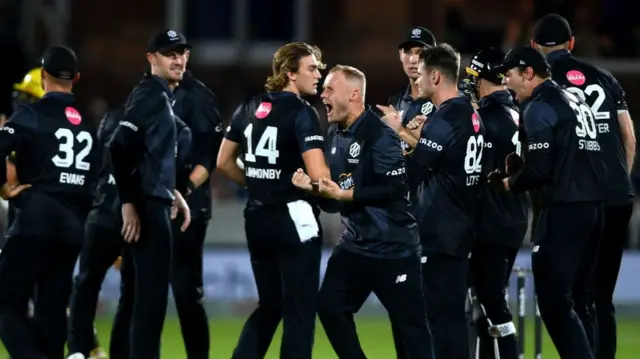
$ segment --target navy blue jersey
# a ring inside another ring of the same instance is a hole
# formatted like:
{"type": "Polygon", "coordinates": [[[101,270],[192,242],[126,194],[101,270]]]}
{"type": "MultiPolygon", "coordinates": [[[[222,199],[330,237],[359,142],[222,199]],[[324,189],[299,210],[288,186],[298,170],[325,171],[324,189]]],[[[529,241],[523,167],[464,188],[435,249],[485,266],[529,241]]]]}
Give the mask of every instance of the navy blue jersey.
{"type": "MultiPolygon", "coordinates": [[[[0,155],[5,158],[15,151],[14,162],[20,183],[32,184],[30,191],[39,190],[73,207],[85,216],[89,208],[97,179],[95,129],[85,121],[80,113],[74,106],[74,95],[63,93],[49,93],[35,103],[23,105],[17,109],[6,124],[0,128],[0,155]]],[[[0,168],[0,179],[6,180],[6,168],[3,164],[0,168]]]]}
{"type": "MultiPolygon", "coordinates": [[[[120,105],[107,112],[99,124],[97,135],[97,144],[100,154],[98,185],[95,194],[91,212],[86,220],[89,222],[98,223],[104,227],[113,228],[121,228],[121,202],[119,198],[118,191],[115,178],[113,174],[113,167],[109,151],[102,151],[124,117],[125,109],[125,105],[120,105]]],[[[179,118],[175,117],[178,133],[178,156],[177,161],[179,167],[186,161],[190,139],[190,130],[179,118]]]]}
{"type": "Polygon", "coordinates": [[[417,219],[420,226],[420,237],[425,252],[440,252],[453,255],[468,256],[477,218],[477,202],[482,175],[482,162],[485,145],[485,130],[481,118],[466,98],[456,97],[443,103],[431,116],[427,124],[423,127],[420,139],[411,156],[425,168],[429,170],[424,189],[420,192],[417,219]]]}
{"type": "Polygon", "coordinates": [[[594,116],[589,106],[570,92],[560,87],[553,81],[547,80],[535,88],[530,98],[524,105],[523,119],[527,143],[524,155],[525,165],[521,172],[509,178],[509,186],[515,193],[540,188],[541,203],[543,207],[553,203],[597,202],[603,200],[603,190],[607,175],[594,116]]]}
{"type": "Polygon", "coordinates": [[[380,117],[367,108],[361,116],[345,130],[339,129],[336,124],[329,129],[330,140],[326,151],[332,178],[343,190],[354,189],[353,202],[340,202],[341,221],[346,226],[338,246],[347,250],[371,257],[390,258],[404,257],[418,253],[420,249],[416,221],[409,211],[409,202],[406,197],[407,187],[405,180],[404,158],[399,137],[381,121],[380,117]]]}
{"type": "MultiPolygon", "coordinates": [[[[175,97],[174,111],[186,124],[191,129],[192,144],[184,164],[178,168],[178,181],[186,182],[195,165],[201,165],[211,173],[216,167],[216,158],[224,133],[218,109],[218,102],[214,93],[187,70],[178,88],[174,91],[175,97]]],[[[192,218],[210,218],[212,201],[210,183],[206,181],[186,198],[192,214],[192,218]]]]}
{"type": "MultiPolygon", "coordinates": [[[[485,127],[485,141],[482,159],[483,172],[485,175],[495,170],[505,172],[505,159],[509,154],[515,153],[522,157],[522,147],[520,139],[520,118],[519,113],[512,100],[511,94],[506,91],[497,91],[477,101],[479,106],[478,112],[485,127]]],[[[506,193],[495,191],[487,186],[481,186],[481,203],[479,214],[478,240],[488,243],[493,243],[516,248],[521,246],[528,223],[528,202],[526,193],[506,193]],[[505,233],[523,233],[520,237],[508,235],[505,233]]]]}
{"type": "MultiPolygon", "coordinates": [[[[63,235],[62,241],[77,242],[83,241],[82,227],[90,208],[93,193],[96,187],[98,167],[94,128],[84,120],[81,114],[75,107],[74,95],[64,93],[49,93],[35,103],[23,105],[16,110],[6,124],[0,128],[0,155],[5,159],[11,152],[15,152],[14,162],[20,183],[33,185],[10,202],[10,225],[5,235],[9,237],[21,235],[34,235],[52,237],[63,235]]],[[[6,168],[3,164],[0,168],[0,177],[6,182],[6,168]]]]}
{"type": "Polygon", "coordinates": [[[566,49],[550,53],[547,58],[551,66],[552,72],[552,79],[560,85],[566,86],[567,90],[576,95],[589,105],[595,117],[595,122],[598,132],[598,141],[602,149],[602,153],[607,169],[608,176],[604,186],[605,196],[605,202],[610,205],[617,205],[631,202],[633,195],[625,149],[618,120],[618,112],[627,110],[624,91],[616,79],[607,71],[583,62],[575,58],[566,49]]]}
{"type": "MultiPolygon", "coordinates": [[[[121,207],[112,167],[110,155],[108,151],[101,151],[99,178],[91,213],[87,220],[90,222],[98,222],[107,227],[117,228],[121,226],[121,207]]],[[[109,139],[113,134],[124,116],[125,107],[122,105],[116,107],[108,112],[102,119],[99,125],[97,135],[97,144],[99,148],[104,148],[109,139]]]]}
{"type": "Polygon", "coordinates": [[[224,138],[241,145],[249,200],[248,207],[279,205],[307,198],[307,194],[293,185],[291,179],[298,168],[305,169],[302,154],[308,150],[324,148],[324,137],[320,127],[318,113],[311,105],[291,92],[270,92],[258,96],[241,105],[234,114],[224,138]]]}
{"type": "MultiPolygon", "coordinates": [[[[411,120],[420,115],[429,116],[435,110],[435,106],[428,100],[420,98],[414,99],[411,95],[411,86],[407,86],[404,90],[392,95],[388,100],[389,104],[394,106],[395,109],[399,111],[402,117],[402,122],[405,127],[411,120]]],[[[424,169],[409,155],[412,150],[403,140],[401,143],[405,157],[405,163],[407,170],[407,183],[409,187],[409,198],[411,202],[412,213],[414,212],[418,202],[418,192],[426,176],[424,169]]]]}
{"type": "Polygon", "coordinates": [[[174,112],[172,108],[173,94],[165,80],[153,75],[147,75],[133,91],[126,102],[124,117],[116,129],[108,144],[121,203],[128,203],[148,197],[152,197],[163,200],[170,204],[175,198],[173,193],[176,186],[176,160],[178,152],[178,137],[174,112]]]}

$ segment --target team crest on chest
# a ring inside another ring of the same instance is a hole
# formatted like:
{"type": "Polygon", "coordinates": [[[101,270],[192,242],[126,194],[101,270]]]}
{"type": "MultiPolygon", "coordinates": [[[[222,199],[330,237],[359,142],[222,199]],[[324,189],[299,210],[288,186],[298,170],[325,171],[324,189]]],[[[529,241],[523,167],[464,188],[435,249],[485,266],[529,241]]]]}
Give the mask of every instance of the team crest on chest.
{"type": "Polygon", "coordinates": [[[433,110],[433,104],[430,102],[425,102],[421,107],[421,113],[426,116],[430,114],[433,110]]]}
{"type": "Polygon", "coordinates": [[[356,142],[355,142],[351,144],[349,148],[349,153],[351,157],[358,157],[360,153],[360,144],[359,144],[356,142]]]}
{"type": "Polygon", "coordinates": [[[353,142],[349,147],[349,154],[351,158],[347,159],[349,163],[355,163],[355,164],[359,163],[359,159],[357,159],[360,153],[361,149],[361,145],[357,142],[353,142]]]}

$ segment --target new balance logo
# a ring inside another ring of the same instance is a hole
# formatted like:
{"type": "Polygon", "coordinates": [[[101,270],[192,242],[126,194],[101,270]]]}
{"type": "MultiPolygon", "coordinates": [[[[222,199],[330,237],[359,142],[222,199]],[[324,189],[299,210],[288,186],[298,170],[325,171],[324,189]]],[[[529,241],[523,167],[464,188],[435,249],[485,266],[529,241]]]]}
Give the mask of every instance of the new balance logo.
{"type": "Polygon", "coordinates": [[[401,283],[406,281],[407,277],[407,275],[405,274],[400,274],[402,275],[398,275],[396,279],[395,283],[401,283]]]}
{"type": "Polygon", "coordinates": [[[533,254],[534,253],[539,251],[539,245],[535,245],[532,250],[533,254]]]}

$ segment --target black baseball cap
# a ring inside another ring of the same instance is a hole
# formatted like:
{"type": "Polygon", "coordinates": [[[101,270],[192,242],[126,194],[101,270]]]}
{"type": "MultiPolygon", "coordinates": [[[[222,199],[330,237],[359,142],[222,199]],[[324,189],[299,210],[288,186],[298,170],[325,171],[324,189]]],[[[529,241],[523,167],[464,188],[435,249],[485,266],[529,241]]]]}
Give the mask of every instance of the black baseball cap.
{"type": "Polygon", "coordinates": [[[42,67],[47,73],[56,78],[64,80],[73,80],[78,72],[78,66],[76,54],[72,49],[64,46],[55,46],[48,49],[42,57],[42,67]]]}
{"type": "Polygon", "coordinates": [[[511,69],[518,67],[523,68],[530,67],[537,72],[549,72],[550,66],[543,54],[531,47],[527,46],[515,48],[508,52],[502,63],[502,71],[506,72],[511,69]]]}
{"type": "Polygon", "coordinates": [[[398,47],[402,49],[414,44],[420,47],[432,47],[436,46],[436,40],[432,32],[424,27],[416,26],[418,27],[413,27],[408,31],[407,36],[404,41],[400,43],[398,47]]]}
{"type": "Polygon", "coordinates": [[[179,48],[186,49],[190,49],[193,47],[188,44],[185,36],[179,32],[174,30],[168,29],[164,29],[153,36],[150,40],[148,46],[147,51],[151,53],[157,52],[162,53],[167,53],[171,51],[175,50],[179,48]]]}
{"type": "Polygon", "coordinates": [[[569,23],[567,19],[557,14],[549,14],[542,17],[535,26],[533,39],[538,45],[545,46],[554,46],[562,44],[570,40],[572,36],[572,31],[569,23]]]}

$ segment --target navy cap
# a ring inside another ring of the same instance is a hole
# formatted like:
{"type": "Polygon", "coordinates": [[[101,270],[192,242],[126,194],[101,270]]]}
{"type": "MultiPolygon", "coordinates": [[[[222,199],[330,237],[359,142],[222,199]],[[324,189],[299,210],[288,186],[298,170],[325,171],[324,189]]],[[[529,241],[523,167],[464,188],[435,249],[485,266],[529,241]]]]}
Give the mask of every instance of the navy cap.
{"type": "Polygon", "coordinates": [[[55,46],[48,49],[42,57],[42,67],[47,73],[56,78],[66,80],[73,80],[78,71],[78,66],[76,54],[72,49],[64,46],[55,46]]]}
{"type": "Polygon", "coordinates": [[[545,46],[554,46],[562,44],[570,40],[572,36],[572,31],[569,22],[563,17],[557,14],[548,14],[540,19],[535,26],[533,39],[538,45],[545,46]]]}
{"type": "Polygon", "coordinates": [[[168,29],[164,29],[156,34],[150,39],[147,50],[148,52],[152,53],[156,52],[165,53],[175,50],[179,48],[186,49],[193,48],[187,42],[186,36],[177,31],[168,29]]]}
{"type": "Polygon", "coordinates": [[[550,70],[550,66],[543,54],[536,50],[528,46],[524,46],[515,48],[508,52],[502,63],[502,70],[506,72],[511,69],[517,67],[523,68],[530,67],[537,72],[547,72],[550,70]]]}
{"type": "Polygon", "coordinates": [[[407,36],[403,42],[399,44],[398,48],[405,48],[413,44],[417,45],[419,47],[432,47],[436,46],[436,40],[432,32],[426,28],[418,26],[412,28],[408,31],[407,36]]]}

